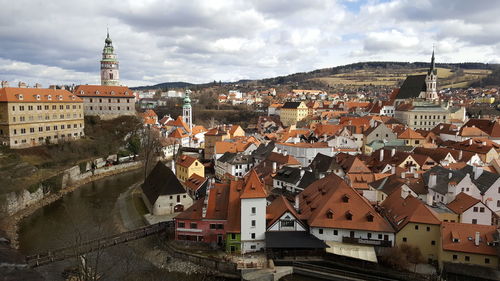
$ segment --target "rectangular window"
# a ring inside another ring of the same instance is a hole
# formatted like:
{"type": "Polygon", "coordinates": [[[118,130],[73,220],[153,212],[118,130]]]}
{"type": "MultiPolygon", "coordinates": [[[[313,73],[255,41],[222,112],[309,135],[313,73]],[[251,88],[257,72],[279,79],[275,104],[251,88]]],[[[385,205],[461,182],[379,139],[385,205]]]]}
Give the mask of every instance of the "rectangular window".
{"type": "Polygon", "coordinates": [[[178,227],[180,228],[184,228],[185,227],[185,223],[183,222],[178,222],[178,227]]]}
{"type": "Polygon", "coordinates": [[[407,242],[407,238],[405,237],[403,237],[402,240],[403,242],[407,242]]]}
{"type": "Polygon", "coordinates": [[[254,227],[256,226],[256,221],[254,220],[251,221],[251,226],[254,227]]]}
{"type": "Polygon", "coordinates": [[[318,230],[319,234],[323,234],[323,229],[320,229],[318,230]]]}
{"type": "Polygon", "coordinates": [[[485,209],[484,207],[480,207],[479,211],[482,213],[484,213],[485,209]]]}
{"type": "Polygon", "coordinates": [[[419,226],[417,225],[415,225],[415,230],[418,230],[419,228],[419,226]]]}
{"type": "Polygon", "coordinates": [[[216,229],[216,225],[214,224],[210,224],[210,229],[216,229]]]}
{"type": "Polygon", "coordinates": [[[334,235],[338,235],[338,230],[334,230],[333,233],[334,235]]]}
{"type": "Polygon", "coordinates": [[[478,207],[474,207],[473,210],[473,212],[478,212],[478,207]]]}
{"type": "Polygon", "coordinates": [[[431,243],[431,245],[436,245],[436,241],[432,240],[431,243]]]}
{"type": "Polygon", "coordinates": [[[428,231],[430,231],[430,227],[428,225],[426,228],[426,231],[430,232],[428,231]]]}
{"type": "Polygon", "coordinates": [[[256,207],[252,207],[251,210],[251,214],[256,214],[256,207]]]}
{"type": "Polygon", "coordinates": [[[452,258],[453,260],[457,260],[458,258],[458,256],[457,255],[453,255],[452,258]]]}
{"type": "Polygon", "coordinates": [[[489,258],[485,258],[485,264],[489,264],[490,263],[490,259],[489,258]]]}
{"type": "Polygon", "coordinates": [[[472,224],[477,224],[477,219],[472,219],[472,224]]]}
{"type": "Polygon", "coordinates": [[[251,239],[255,239],[255,233],[251,233],[251,239]]]}
{"type": "Polygon", "coordinates": [[[197,229],[197,223],[190,223],[190,228],[195,229],[197,229]]]}
{"type": "Polygon", "coordinates": [[[236,239],[236,234],[235,233],[231,233],[231,239],[234,240],[236,239]]]}

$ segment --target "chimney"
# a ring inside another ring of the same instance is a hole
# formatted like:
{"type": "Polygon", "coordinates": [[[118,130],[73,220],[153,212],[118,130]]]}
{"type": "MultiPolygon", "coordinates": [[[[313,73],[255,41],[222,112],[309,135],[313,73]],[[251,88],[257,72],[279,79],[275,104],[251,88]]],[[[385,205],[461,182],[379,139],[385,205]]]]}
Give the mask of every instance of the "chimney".
{"type": "Polygon", "coordinates": [[[325,177],[326,176],[322,173],[319,174],[319,179],[321,179],[325,177]]]}
{"type": "Polygon", "coordinates": [[[458,160],[461,160],[463,156],[463,151],[461,150],[459,150],[459,153],[458,160]]]}
{"type": "Polygon", "coordinates": [[[468,145],[472,145],[473,142],[472,139],[469,139],[468,145]]]}
{"type": "Polygon", "coordinates": [[[402,172],[401,174],[401,178],[404,179],[405,177],[405,172],[402,172]]]}
{"type": "Polygon", "coordinates": [[[394,148],[392,149],[391,150],[391,157],[395,157],[393,156],[396,155],[396,149],[394,148]]]}
{"type": "Polygon", "coordinates": [[[479,246],[480,238],[480,232],[475,232],[475,238],[474,242],[475,246],[479,246]]]}
{"type": "Polygon", "coordinates": [[[304,176],[305,172],[305,170],[301,169],[300,172],[300,178],[302,178],[304,176]]]}
{"type": "Polygon", "coordinates": [[[476,167],[476,170],[474,174],[474,179],[476,180],[480,177],[483,172],[484,171],[482,167],[476,167]]]}
{"type": "Polygon", "coordinates": [[[299,212],[299,196],[298,194],[295,196],[294,207],[297,212],[299,212]]]}
{"type": "Polygon", "coordinates": [[[381,148],[380,153],[379,161],[382,162],[384,158],[384,150],[382,149],[381,148]]]}
{"type": "Polygon", "coordinates": [[[34,86],[34,88],[42,88],[42,85],[40,83],[36,83],[34,86]]]}
{"type": "Polygon", "coordinates": [[[284,150],[283,153],[284,156],[287,156],[288,154],[287,150],[284,150]]]}
{"type": "Polygon", "coordinates": [[[429,193],[428,193],[426,197],[426,201],[427,205],[432,206],[434,202],[433,196],[429,193]]]}
{"type": "Polygon", "coordinates": [[[395,174],[396,173],[396,169],[395,165],[392,165],[391,168],[391,174],[395,174]]]}
{"type": "Polygon", "coordinates": [[[2,88],[9,87],[9,82],[7,81],[3,81],[2,80],[1,85],[2,88]]]}
{"type": "Polygon", "coordinates": [[[435,173],[431,173],[429,177],[428,186],[430,188],[434,188],[432,187],[436,186],[437,182],[437,175],[435,173]]]}
{"type": "Polygon", "coordinates": [[[176,173],[175,164],[175,163],[174,159],[172,159],[171,162],[171,169],[175,176],[176,173]]]}
{"type": "Polygon", "coordinates": [[[277,163],[276,162],[272,162],[272,173],[276,173],[277,171],[277,163]]]}
{"type": "Polygon", "coordinates": [[[451,179],[453,175],[453,173],[451,172],[449,172],[448,178],[451,179]]]}
{"type": "Polygon", "coordinates": [[[282,152],[280,148],[279,147],[277,151],[280,155],[281,153],[282,152]]]}
{"type": "Polygon", "coordinates": [[[20,81],[18,84],[18,87],[21,88],[27,88],[27,86],[25,82],[20,81]]]}

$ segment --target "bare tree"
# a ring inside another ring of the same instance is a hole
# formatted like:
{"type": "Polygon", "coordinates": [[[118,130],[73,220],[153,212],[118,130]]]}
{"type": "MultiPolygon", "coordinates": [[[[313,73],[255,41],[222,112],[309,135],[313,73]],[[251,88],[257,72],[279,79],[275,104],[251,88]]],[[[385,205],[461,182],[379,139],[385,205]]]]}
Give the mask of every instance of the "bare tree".
{"type": "Polygon", "coordinates": [[[154,128],[146,127],[143,132],[142,139],[142,150],[144,158],[144,180],[145,180],[149,172],[154,164],[154,162],[158,156],[161,149],[161,138],[159,130],[154,128]]]}

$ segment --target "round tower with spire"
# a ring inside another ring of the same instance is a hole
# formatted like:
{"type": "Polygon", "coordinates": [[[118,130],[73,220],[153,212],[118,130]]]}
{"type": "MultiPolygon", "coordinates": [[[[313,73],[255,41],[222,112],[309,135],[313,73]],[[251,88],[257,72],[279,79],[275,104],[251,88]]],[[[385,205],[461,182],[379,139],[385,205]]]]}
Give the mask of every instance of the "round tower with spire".
{"type": "Polygon", "coordinates": [[[191,100],[189,96],[190,94],[190,90],[186,90],[185,95],[185,97],[183,101],[183,113],[182,118],[183,120],[187,125],[190,131],[191,129],[192,131],[192,111],[191,100]]]}
{"type": "Polygon", "coordinates": [[[435,62],[434,51],[433,49],[431,60],[431,65],[425,79],[426,87],[426,94],[425,96],[427,101],[434,101],[438,99],[437,90],[437,70],[435,66],[435,62]]]}
{"type": "Polygon", "coordinates": [[[101,85],[112,86],[119,86],[119,63],[116,56],[114,52],[114,48],[112,44],[112,41],[109,35],[109,29],[105,40],[105,44],[102,55],[101,66],[101,85]]]}

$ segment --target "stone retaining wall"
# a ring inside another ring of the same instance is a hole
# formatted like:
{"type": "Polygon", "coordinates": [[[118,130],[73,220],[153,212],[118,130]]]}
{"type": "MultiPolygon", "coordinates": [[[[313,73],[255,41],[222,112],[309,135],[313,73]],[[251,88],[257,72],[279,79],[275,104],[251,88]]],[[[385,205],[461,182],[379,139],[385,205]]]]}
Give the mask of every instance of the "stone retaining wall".
{"type": "Polygon", "coordinates": [[[191,262],[201,266],[206,267],[219,272],[228,277],[233,278],[240,278],[241,274],[237,267],[235,263],[223,261],[212,257],[208,257],[187,252],[177,249],[167,244],[167,249],[174,258],[177,258],[191,262]]]}
{"type": "Polygon", "coordinates": [[[102,166],[102,160],[97,162],[99,167],[93,171],[89,171],[91,166],[90,161],[86,166],[86,171],[82,173],[80,166],[77,165],[63,171],[50,179],[55,179],[51,181],[46,180],[25,189],[0,195],[0,214],[4,214],[11,215],[38,202],[47,196],[57,191],[79,183],[92,177],[116,171],[138,167],[143,163],[141,161],[131,162],[110,166],[102,166]],[[60,176],[60,181],[58,180],[60,176]]]}

